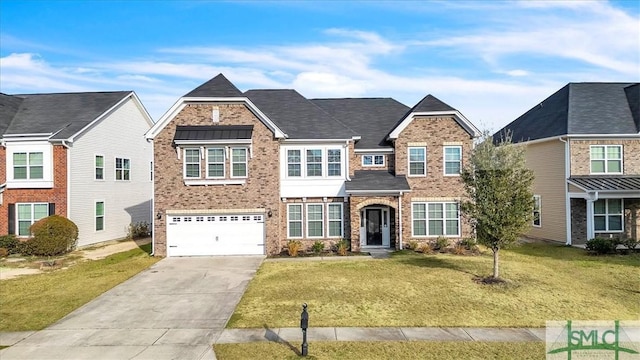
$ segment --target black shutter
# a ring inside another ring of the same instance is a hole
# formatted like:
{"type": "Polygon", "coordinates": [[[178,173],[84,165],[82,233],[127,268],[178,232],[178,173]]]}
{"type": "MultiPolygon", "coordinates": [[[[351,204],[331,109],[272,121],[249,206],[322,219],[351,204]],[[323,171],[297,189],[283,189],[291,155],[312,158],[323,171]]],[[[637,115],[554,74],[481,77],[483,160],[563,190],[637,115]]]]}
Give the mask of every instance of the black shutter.
{"type": "Polygon", "coordinates": [[[8,204],[8,234],[15,234],[15,204],[8,204]]]}
{"type": "Polygon", "coordinates": [[[55,214],[55,203],[49,203],[49,213],[48,215],[50,216],[55,214]]]}

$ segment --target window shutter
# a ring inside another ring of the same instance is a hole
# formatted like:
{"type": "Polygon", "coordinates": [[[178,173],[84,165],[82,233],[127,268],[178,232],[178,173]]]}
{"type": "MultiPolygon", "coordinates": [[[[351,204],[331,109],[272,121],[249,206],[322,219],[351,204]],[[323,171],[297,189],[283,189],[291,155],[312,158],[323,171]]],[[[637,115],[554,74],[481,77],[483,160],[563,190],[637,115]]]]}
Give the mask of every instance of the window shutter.
{"type": "Polygon", "coordinates": [[[15,234],[15,204],[8,204],[8,234],[15,234]]]}
{"type": "Polygon", "coordinates": [[[49,203],[49,216],[54,215],[55,213],[55,203],[49,203]]]}

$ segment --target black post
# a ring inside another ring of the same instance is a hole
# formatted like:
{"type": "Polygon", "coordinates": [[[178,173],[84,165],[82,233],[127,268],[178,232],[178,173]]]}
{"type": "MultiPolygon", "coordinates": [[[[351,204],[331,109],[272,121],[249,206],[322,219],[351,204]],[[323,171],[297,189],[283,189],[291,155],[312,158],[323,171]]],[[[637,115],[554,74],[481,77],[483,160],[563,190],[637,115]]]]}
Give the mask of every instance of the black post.
{"type": "Polygon", "coordinates": [[[308,323],[308,319],[307,304],[303,302],[302,308],[303,306],[302,314],[301,312],[301,317],[300,326],[302,330],[303,339],[302,346],[302,350],[301,355],[303,356],[307,356],[308,352],[307,333],[308,323]]]}

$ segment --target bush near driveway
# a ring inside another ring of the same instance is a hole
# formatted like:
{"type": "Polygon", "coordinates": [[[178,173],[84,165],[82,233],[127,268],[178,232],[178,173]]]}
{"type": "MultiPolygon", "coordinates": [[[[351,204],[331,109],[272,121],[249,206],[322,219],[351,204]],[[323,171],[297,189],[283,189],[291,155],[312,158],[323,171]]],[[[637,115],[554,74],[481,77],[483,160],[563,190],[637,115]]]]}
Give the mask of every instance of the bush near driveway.
{"type": "Polygon", "coordinates": [[[236,328],[271,327],[299,327],[301,303],[309,303],[309,323],[311,327],[346,326],[436,326],[543,327],[546,320],[579,319],[588,320],[637,319],[640,312],[640,276],[640,254],[620,255],[595,257],[580,249],[541,243],[531,243],[505,251],[502,259],[503,277],[509,281],[499,285],[484,285],[473,280],[491,274],[492,258],[490,251],[485,250],[481,256],[459,256],[448,254],[427,255],[405,251],[383,260],[324,261],[304,262],[265,262],[249,285],[228,325],[236,328]]]}

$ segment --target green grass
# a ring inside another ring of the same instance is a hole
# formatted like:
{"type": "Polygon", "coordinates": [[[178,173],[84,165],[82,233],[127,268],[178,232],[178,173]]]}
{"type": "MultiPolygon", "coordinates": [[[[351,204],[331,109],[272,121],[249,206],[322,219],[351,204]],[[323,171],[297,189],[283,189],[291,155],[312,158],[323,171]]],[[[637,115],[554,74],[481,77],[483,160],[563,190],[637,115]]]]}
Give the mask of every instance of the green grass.
{"type": "Polygon", "coordinates": [[[80,262],[70,268],[42,274],[25,276],[0,282],[0,331],[16,331],[39,330],[48,326],[84,304],[150,266],[160,259],[148,256],[150,245],[145,245],[140,248],[112,255],[102,260],[80,262]]]}
{"type": "MultiPolygon", "coordinates": [[[[307,359],[348,359],[352,360],[387,359],[450,359],[454,360],[463,359],[543,359],[545,355],[545,344],[541,342],[520,342],[512,343],[490,342],[404,342],[314,342],[309,344],[307,359]]],[[[217,358],[222,360],[227,359],[300,359],[295,351],[299,351],[300,344],[290,344],[297,349],[292,349],[289,345],[270,342],[261,342],[257,343],[235,344],[215,344],[214,348],[217,358]]]]}
{"type": "Polygon", "coordinates": [[[309,303],[309,324],[313,327],[352,326],[434,326],[543,327],[546,320],[580,319],[584,320],[607,319],[637,319],[640,315],[640,254],[597,257],[588,255],[583,250],[556,245],[535,243],[501,251],[501,275],[510,281],[500,285],[486,285],[475,282],[474,278],[488,276],[492,269],[492,253],[486,252],[480,256],[459,256],[447,254],[425,255],[409,252],[401,252],[386,260],[303,262],[265,262],[249,286],[227,327],[247,328],[256,327],[298,327],[302,302],[309,303]]]}

